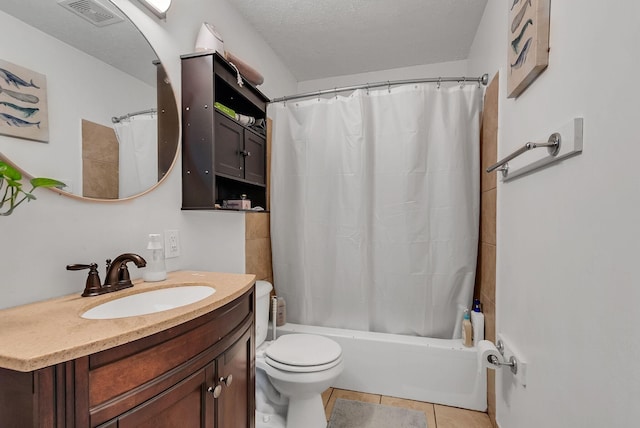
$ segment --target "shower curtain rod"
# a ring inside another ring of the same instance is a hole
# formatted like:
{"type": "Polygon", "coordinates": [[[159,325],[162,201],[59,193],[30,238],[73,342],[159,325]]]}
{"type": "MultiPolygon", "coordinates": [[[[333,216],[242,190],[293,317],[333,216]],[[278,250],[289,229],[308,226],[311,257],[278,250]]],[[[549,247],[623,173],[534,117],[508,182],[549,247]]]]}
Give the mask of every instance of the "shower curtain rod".
{"type": "Polygon", "coordinates": [[[329,89],[298,94],[271,99],[270,103],[280,102],[285,101],[318,96],[328,94],[335,94],[339,92],[351,91],[359,89],[368,89],[387,86],[418,83],[435,83],[448,82],[469,83],[476,82],[485,86],[488,84],[489,74],[485,74],[480,77],[475,77],[471,78],[467,77],[447,77],[429,78],[402,80],[377,82],[351,86],[339,87],[333,89],[329,89]]]}
{"type": "Polygon", "coordinates": [[[152,108],[150,109],[144,110],[126,114],[118,117],[112,117],[112,123],[119,123],[123,120],[127,119],[134,116],[153,113],[157,113],[157,109],[152,108]]]}

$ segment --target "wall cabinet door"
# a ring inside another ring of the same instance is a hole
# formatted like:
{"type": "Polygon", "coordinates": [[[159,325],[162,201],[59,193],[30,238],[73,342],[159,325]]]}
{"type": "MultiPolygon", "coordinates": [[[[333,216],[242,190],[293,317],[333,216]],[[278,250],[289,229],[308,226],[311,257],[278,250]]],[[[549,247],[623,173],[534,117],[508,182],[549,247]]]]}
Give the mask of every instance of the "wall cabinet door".
{"type": "Polygon", "coordinates": [[[242,179],[259,184],[266,184],[265,176],[266,142],[264,138],[246,129],[223,114],[215,111],[215,173],[242,179]]]}
{"type": "Polygon", "coordinates": [[[245,179],[253,183],[266,184],[266,170],[265,166],[266,160],[266,141],[264,137],[261,137],[249,131],[245,130],[244,138],[245,162],[245,179]]]}
{"type": "Polygon", "coordinates": [[[242,154],[244,147],[244,133],[243,127],[217,111],[215,114],[215,170],[216,174],[223,174],[234,177],[244,178],[244,173],[243,168],[244,160],[242,154]]]}

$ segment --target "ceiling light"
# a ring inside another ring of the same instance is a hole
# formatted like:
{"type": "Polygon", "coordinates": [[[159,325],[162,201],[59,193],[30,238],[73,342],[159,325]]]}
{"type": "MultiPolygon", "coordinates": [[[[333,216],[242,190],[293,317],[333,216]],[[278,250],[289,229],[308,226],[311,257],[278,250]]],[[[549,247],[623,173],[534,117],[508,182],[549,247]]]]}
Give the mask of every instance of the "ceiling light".
{"type": "Polygon", "coordinates": [[[166,13],[171,5],[171,0],[137,0],[145,6],[159,18],[162,19],[166,19],[166,13]]]}

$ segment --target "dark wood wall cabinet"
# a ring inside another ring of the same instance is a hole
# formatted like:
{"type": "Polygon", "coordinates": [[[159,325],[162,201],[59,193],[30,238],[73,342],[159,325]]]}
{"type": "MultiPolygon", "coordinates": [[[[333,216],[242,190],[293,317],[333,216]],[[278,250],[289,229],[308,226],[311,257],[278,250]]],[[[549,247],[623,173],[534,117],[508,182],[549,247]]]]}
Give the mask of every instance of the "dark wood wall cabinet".
{"type": "Polygon", "coordinates": [[[4,427],[155,427],[254,428],[255,389],[254,366],[254,294],[253,289],[234,301],[208,314],[151,336],[91,355],[28,373],[0,368],[0,425],[4,427]]]}
{"type": "Polygon", "coordinates": [[[266,207],[266,137],[260,130],[244,124],[215,108],[215,103],[219,103],[242,115],[253,118],[257,121],[266,120],[266,107],[269,99],[250,83],[244,81],[243,86],[238,85],[236,72],[229,62],[216,53],[200,53],[182,56],[182,119],[183,123],[182,152],[182,209],[214,209],[217,203],[221,208],[225,200],[240,199],[242,195],[251,200],[252,206],[266,207]]]}

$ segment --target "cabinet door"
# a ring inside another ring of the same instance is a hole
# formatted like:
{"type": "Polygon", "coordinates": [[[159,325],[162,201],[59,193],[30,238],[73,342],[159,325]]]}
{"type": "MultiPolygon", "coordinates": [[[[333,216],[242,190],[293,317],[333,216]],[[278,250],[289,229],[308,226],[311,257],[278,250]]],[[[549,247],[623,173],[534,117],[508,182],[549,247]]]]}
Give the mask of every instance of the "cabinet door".
{"type": "Polygon", "coordinates": [[[189,428],[214,428],[214,400],[206,389],[208,385],[212,385],[214,367],[211,365],[193,374],[165,392],[128,412],[118,418],[118,428],[170,428],[174,427],[189,428]]]}
{"type": "Polygon", "coordinates": [[[266,179],[265,168],[266,143],[265,138],[259,136],[250,131],[245,130],[244,147],[246,156],[245,157],[245,179],[254,183],[265,184],[266,179]]]}
{"type": "Polygon", "coordinates": [[[215,172],[218,174],[224,174],[233,177],[244,178],[243,165],[244,161],[241,153],[243,149],[243,127],[216,111],[215,114],[215,154],[214,158],[215,172]]]}
{"type": "Polygon", "coordinates": [[[255,391],[252,359],[253,351],[253,342],[250,328],[240,339],[217,360],[218,372],[218,380],[222,383],[232,375],[232,382],[227,386],[223,386],[223,390],[218,399],[218,428],[253,428],[254,421],[255,391]]]}

